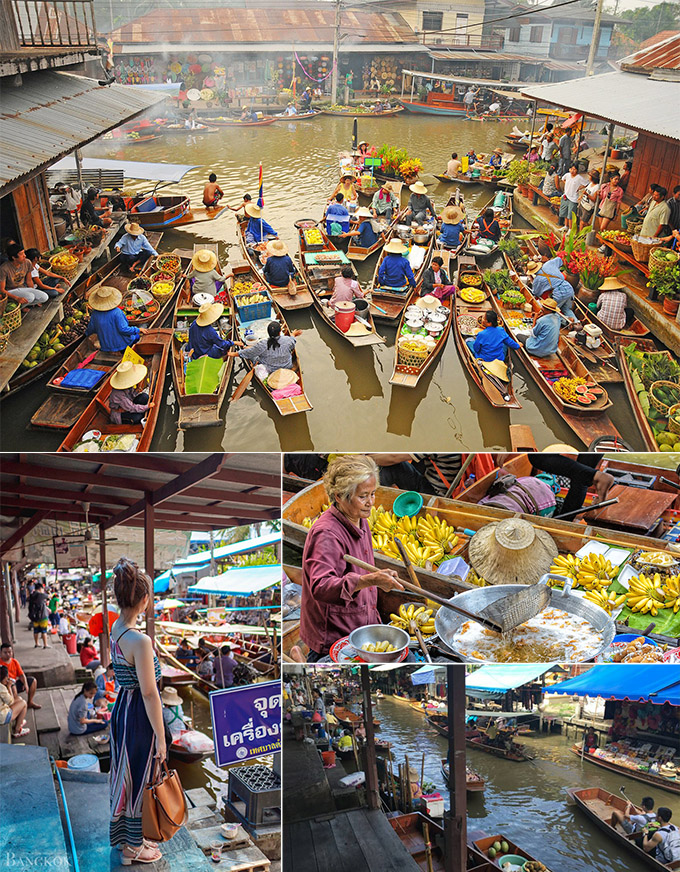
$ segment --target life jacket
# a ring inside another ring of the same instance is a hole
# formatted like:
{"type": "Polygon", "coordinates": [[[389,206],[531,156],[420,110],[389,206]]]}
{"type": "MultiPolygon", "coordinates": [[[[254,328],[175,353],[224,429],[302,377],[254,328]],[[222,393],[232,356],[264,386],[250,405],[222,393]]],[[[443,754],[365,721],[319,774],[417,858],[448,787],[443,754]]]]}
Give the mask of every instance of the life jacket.
{"type": "Polygon", "coordinates": [[[665,864],[680,860],[680,830],[672,824],[668,824],[657,829],[657,833],[663,834],[661,843],[656,847],[656,859],[665,864]]]}

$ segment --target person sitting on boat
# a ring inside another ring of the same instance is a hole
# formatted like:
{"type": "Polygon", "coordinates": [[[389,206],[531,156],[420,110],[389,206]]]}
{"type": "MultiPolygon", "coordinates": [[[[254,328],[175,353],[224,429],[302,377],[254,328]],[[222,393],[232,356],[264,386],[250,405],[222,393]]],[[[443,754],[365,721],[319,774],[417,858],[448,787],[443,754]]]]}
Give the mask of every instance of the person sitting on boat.
{"type": "Polygon", "coordinates": [[[439,238],[439,244],[449,249],[456,249],[460,246],[461,240],[461,235],[465,234],[464,212],[458,205],[447,205],[443,210],[441,216],[442,221],[441,230],[439,238]]]}
{"type": "Polygon", "coordinates": [[[115,702],[120,686],[116,677],[113,665],[110,663],[103,672],[94,678],[97,687],[97,691],[94,698],[95,703],[101,699],[105,699],[109,702],[115,702]]]}
{"type": "Polygon", "coordinates": [[[310,110],[312,101],[312,94],[311,87],[307,86],[303,92],[300,98],[300,102],[301,108],[303,112],[307,112],[310,110]]]}
{"type": "Polygon", "coordinates": [[[227,353],[232,357],[239,357],[252,361],[255,365],[255,374],[263,379],[278,369],[293,369],[293,350],[296,344],[296,337],[301,336],[302,330],[295,330],[289,335],[281,335],[281,324],[277,321],[271,321],[267,328],[268,339],[261,340],[238,351],[227,353]]]}
{"type": "Polygon", "coordinates": [[[497,98],[488,106],[488,112],[493,115],[497,115],[500,113],[501,105],[497,98]]]}
{"type": "Polygon", "coordinates": [[[191,359],[195,360],[206,355],[214,359],[225,358],[232,348],[243,343],[222,338],[214,326],[215,322],[224,314],[224,303],[205,303],[199,307],[197,317],[190,326],[188,336],[188,347],[191,352],[191,359]]]}
{"type": "Polygon", "coordinates": [[[241,115],[239,120],[242,122],[256,122],[259,120],[256,112],[250,107],[244,107],[241,115]]]}
{"type": "Polygon", "coordinates": [[[629,801],[624,812],[622,812],[617,809],[612,809],[611,824],[615,829],[619,825],[627,835],[636,832],[640,832],[651,823],[656,821],[657,815],[653,810],[654,806],[654,799],[648,796],[644,796],[640,803],[642,810],[641,814],[636,813],[636,808],[629,801]]]}
{"type": "Polygon", "coordinates": [[[293,102],[289,102],[285,111],[284,114],[288,116],[294,116],[298,114],[295,106],[293,102]]]}
{"type": "Polygon", "coordinates": [[[503,154],[502,149],[496,148],[490,156],[488,163],[488,166],[495,168],[501,168],[503,159],[503,154]]]}
{"type": "Polygon", "coordinates": [[[578,277],[569,280],[561,271],[562,261],[560,257],[556,257],[544,263],[535,273],[531,290],[533,295],[539,299],[549,294],[554,299],[563,315],[575,324],[579,322],[573,310],[573,301],[575,293],[574,285],[578,286],[578,277]]]}
{"type": "Polygon", "coordinates": [[[584,737],[584,748],[587,753],[592,753],[598,746],[597,737],[593,728],[589,727],[584,737]]]}
{"type": "Polygon", "coordinates": [[[380,287],[400,288],[407,284],[413,289],[417,284],[409,261],[406,255],[408,251],[400,239],[394,238],[387,243],[384,248],[385,255],[378,271],[378,283],[380,287]]]}
{"type": "Polygon", "coordinates": [[[96,208],[95,203],[99,196],[98,190],[91,186],[87,191],[80,208],[80,217],[83,224],[86,227],[94,226],[102,228],[110,227],[112,223],[111,208],[96,208]]]}
{"type": "Polygon", "coordinates": [[[228,209],[237,213],[237,219],[242,220],[245,216],[245,210],[246,206],[252,202],[252,197],[247,193],[243,195],[243,199],[241,203],[237,206],[234,207],[226,205],[228,209]]]}
{"type": "Polygon", "coordinates": [[[347,208],[344,204],[344,195],[338,192],[327,206],[325,213],[326,227],[326,231],[329,236],[337,236],[349,232],[349,212],[347,208]],[[338,227],[333,225],[339,225],[340,230],[338,233],[338,227]]]}
{"type": "Polygon", "coordinates": [[[517,341],[511,337],[503,327],[499,326],[498,314],[489,308],[480,318],[480,325],[482,329],[475,336],[466,339],[466,343],[476,358],[485,362],[500,361],[504,362],[507,358],[509,349],[516,349],[520,347],[517,341]]]}
{"type": "Polygon", "coordinates": [[[597,313],[600,320],[612,330],[619,331],[625,327],[627,319],[627,296],[622,289],[626,286],[615,277],[611,276],[606,278],[600,287],[597,302],[597,313]]]}
{"type": "Polygon", "coordinates": [[[462,163],[458,158],[458,154],[455,152],[451,154],[451,158],[448,162],[445,174],[450,178],[455,178],[459,176],[462,163]]]}
{"type": "Polygon", "coordinates": [[[448,275],[443,266],[444,261],[441,256],[437,255],[432,258],[431,265],[424,271],[420,292],[420,297],[433,296],[439,299],[443,299],[449,296],[454,292],[455,288],[451,283],[448,275]]]}
{"type": "Polygon", "coordinates": [[[411,193],[404,219],[405,223],[415,222],[419,225],[424,224],[428,217],[435,218],[437,214],[433,201],[427,194],[427,189],[422,181],[418,181],[408,187],[411,193]]]}
{"type": "Polygon", "coordinates": [[[352,750],[354,746],[354,742],[352,737],[351,730],[345,729],[342,736],[337,742],[338,750],[343,751],[348,750],[352,750]]]}
{"type": "Polygon", "coordinates": [[[289,254],[287,246],[282,240],[275,239],[268,242],[266,247],[267,257],[263,272],[264,278],[272,287],[281,288],[287,287],[291,282],[295,280],[296,270],[294,263],[289,254]]]}
{"type": "Polygon", "coordinates": [[[501,230],[500,225],[495,215],[493,208],[489,207],[476,219],[475,224],[478,234],[480,238],[492,240],[494,243],[498,243],[501,237],[501,230]]]}
{"type": "Polygon", "coordinates": [[[362,157],[366,157],[370,155],[370,144],[365,141],[361,141],[358,145],[358,154],[362,157]]]}
{"type": "Polygon", "coordinates": [[[202,677],[212,682],[214,674],[214,657],[213,653],[207,646],[205,638],[200,638],[197,650],[197,653],[200,658],[199,662],[196,668],[196,672],[202,677]]]}
{"type": "Polygon", "coordinates": [[[140,271],[151,256],[158,256],[158,253],[149,242],[142,227],[136,223],[132,222],[125,225],[125,233],[114,247],[120,255],[120,260],[123,265],[134,272],[140,271]]]}
{"type": "Polygon", "coordinates": [[[175,658],[188,667],[193,670],[197,664],[198,661],[195,653],[191,647],[187,639],[182,638],[174,653],[175,658]]]}
{"type": "Polygon", "coordinates": [[[184,288],[187,293],[190,288],[194,295],[198,293],[206,294],[215,297],[224,283],[224,277],[220,269],[217,255],[214,251],[207,249],[201,249],[192,254],[191,269],[185,279],[184,288]]]}
{"type": "Polygon", "coordinates": [[[177,691],[174,687],[165,687],[161,694],[161,701],[163,705],[163,720],[171,734],[173,741],[189,728],[188,727],[183,710],[183,702],[177,691]]]}
{"type": "Polygon", "coordinates": [[[377,192],[373,195],[370,208],[373,217],[378,217],[384,215],[388,221],[391,221],[394,211],[399,209],[399,205],[389,182],[385,181],[377,192]]]}
{"type": "Polygon", "coordinates": [[[470,148],[466,155],[468,159],[468,166],[471,167],[478,161],[478,158],[474,148],[470,148]]]}
{"type": "Polygon", "coordinates": [[[209,179],[204,188],[203,195],[203,203],[207,208],[217,207],[220,199],[224,196],[224,193],[217,183],[217,175],[214,173],[210,173],[209,179]]]}
{"type": "Polygon", "coordinates": [[[219,655],[215,659],[215,674],[214,683],[221,688],[231,687],[234,683],[234,671],[239,664],[231,654],[231,647],[225,644],[220,650],[219,655]]]}
{"type": "Polygon", "coordinates": [[[266,237],[278,238],[278,234],[272,226],[262,219],[262,208],[251,202],[247,202],[244,207],[244,211],[250,219],[245,232],[245,243],[250,247],[265,240],[266,237]]]}
{"type": "Polygon", "coordinates": [[[355,182],[355,178],[353,172],[343,172],[340,179],[329,200],[329,204],[335,198],[338,193],[342,193],[345,203],[357,203],[358,197],[355,182]]]}
{"type": "Polygon", "coordinates": [[[530,332],[516,332],[516,338],[532,356],[540,358],[552,356],[558,351],[562,318],[555,300],[550,297],[540,301],[544,311],[535,313],[533,326],[530,332]]]}
{"type": "Polygon", "coordinates": [[[146,331],[129,324],[125,315],[119,307],[122,300],[122,293],[115,287],[99,285],[95,287],[90,293],[87,299],[90,315],[85,337],[96,333],[101,350],[105,352],[124,352],[126,348],[135,344],[146,331]]]}
{"type": "Polygon", "coordinates": [[[657,820],[660,825],[650,833],[646,833],[642,841],[642,847],[645,852],[651,855],[660,863],[668,866],[672,863],[680,860],[680,830],[674,825],[670,823],[672,816],[672,811],[666,807],[657,807],[657,820]]]}
{"type": "Polygon", "coordinates": [[[140,424],[153,404],[149,399],[149,393],[142,388],[148,372],[147,367],[142,364],[135,364],[130,361],[122,361],[117,367],[110,380],[111,390],[109,397],[110,421],[114,425],[127,424],[140,424]]]}
{"type": "Polygon", "coordinates": [[[26,257],[32,266],[31,275],[33,282],[33,287],[44,292],[51,298],[55,298],[64,293],[69,285],[68,280],[61,276],[46,269],[39,265],[40,253],[37,248],[30,248],[26,250],[26,257]],[[57,287],[59,283],[63,283],[65,287],[61,288],[57,287]]]}
{"type": "Polygon", "coordinates": [[[348,232],[346,235],[352,237],[356,237],[355,244],[366,249],[370,248],[378,242],[378,236],[375,231],[372,224],[372,214],[369,208],[361,207],[356,211],[355,216],[359,222],[358,226],[348,232]]]}
{"type": "Polygon", "coordinates": [[[364,294],[360,287],[359,283],[356,279],[354,270],[351,266],[347,265],[342,268],[340,276],[335,277],[333,293],[328,303],[330,307],[339,302],[351,302],[356,299],[364,299],[364,294]]]}
{"type": "Polygon", "coordinates": [[[418,773],[415,769],[409,767],[409,780],[412,800],[415,802],[423,795],[418,773]]]}

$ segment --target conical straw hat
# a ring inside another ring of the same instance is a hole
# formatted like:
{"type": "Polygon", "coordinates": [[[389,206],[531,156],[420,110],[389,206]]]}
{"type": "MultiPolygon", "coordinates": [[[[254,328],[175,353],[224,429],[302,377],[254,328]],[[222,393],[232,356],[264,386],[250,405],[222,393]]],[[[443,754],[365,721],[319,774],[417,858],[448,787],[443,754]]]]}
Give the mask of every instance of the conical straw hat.
{"type": "Polygon", "coordinates": [[[544,531],[534,527],[530,522],[522,519],[509,518],[499,522],[493,522],[480,529],[470,540],[468,553],[470,562],[477,574],[491,584],[534,584],[547,573],[558,554],[558,550],[551,536],[544,531]]]}

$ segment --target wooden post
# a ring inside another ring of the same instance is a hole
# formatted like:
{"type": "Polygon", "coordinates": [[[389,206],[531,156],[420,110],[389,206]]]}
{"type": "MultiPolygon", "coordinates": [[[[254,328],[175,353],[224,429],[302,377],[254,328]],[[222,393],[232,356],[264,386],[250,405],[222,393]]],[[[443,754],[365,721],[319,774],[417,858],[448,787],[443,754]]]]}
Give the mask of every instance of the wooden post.
{"type": "Polygon", "coordinates": [[[7,643],[11,644],[13,641],[11,630],[9,610],[9,604],[7,594],[7,579],[9,572],[9,563],[2,563],[2,573],[0,577],[0,638],[3,644],[7,643]]]}
{"type": "Polygon", "coordinates": [[[100,638],[100,660],[104,669],[110,662],[110,640],[108,616],[108,600],[107,581],[106,574],[107,570],[106,549],[106,533],[103,525],[99,524],[99,531],[100,580],[102,597],[103,630],[100,638]]]}
{"type": "Polygon", "coordinates": [[[467,825],[466,780],[465,711],[465,665],[450,666],[447,668],[448,743],[450,806],[444,817],[446,847],[445,864],[445,872],[458,872],[467,866],[467,825]]]}
{"type": "Polygon", "coordinates": [[[146,628],[147,632],[153,643],[155,636],[153,585],[155,572],[154,567],[154,506],[152,502],[153,493],[149,492],[145,492],[144,523],[144,554],[145,570],[151,581],[151,591],[147,610],[146,623],[146,628]]]}
{"type": "Polygon", "coordinates": [[[397,796],[396,785],[394,777],[393,760],[391,748],[387,750],[388,752],[390,783],[392,799],[391,805],[393,811],[397,810],[397,796]]]}
{"type": "Polygon", "coordinates": [[[17,570],[13,566],[12,571],[12,594],[14,602],[14,607],[15,611],[14,616],[15,623],[18,623],[20,619],[20,605],[19,586],[17,570]]]}
{"type": "Polygon", "coordinates": [[[368,666],[361,665],[361,682],[363,698],[363,710],[366,735],[366,780],[367,800],[369,809],[379,809],[380,805],[375,744],[375,739],[371,699],[370,694],[370,679],[368,666]]]}

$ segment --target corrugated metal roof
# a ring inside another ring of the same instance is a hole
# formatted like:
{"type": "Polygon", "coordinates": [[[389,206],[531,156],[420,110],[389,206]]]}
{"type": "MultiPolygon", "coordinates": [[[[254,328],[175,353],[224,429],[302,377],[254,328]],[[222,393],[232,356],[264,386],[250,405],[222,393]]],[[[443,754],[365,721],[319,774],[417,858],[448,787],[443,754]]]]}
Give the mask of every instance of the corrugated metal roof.
{"type": "MultiPolygon", "coordinates": [[[[287,42],[300,46],[310,43],[333,43],[335,22],[335,10],[332,4],[296,5],[285,10],[280,7],[237,8],[159,9],[132,21],[113,31],[111,35],[115,45],[121,44],[148,45],[164,44],[171,46],[170,50],[182,51],[187,44],[208,46],[218,43],[260,43],[287,42]]],[[[341,32],[349,34],[341,45],[361,43],[416,43],[413,30],[399,13],[374,11],[363,8],[359,11],[344,8],[341,15],[341,32]]]]}
{"type": "Polygon", "coordinates": [[[680,70],[680,32],[676,32],[669,37],[646,48],[640,50],[622,59],[620,65],[622,69],[633,72],[650,72],[657,69],[680,70]]]}
{"type": "Polygon", "coordinates": [[[680,137],[680,85],[673,82],[658,81],[632,73],[622,72],[613,72],[595,76],[549,84],[524,86],[521,90],[525,95],[543,102],[566,108],[631,129],[644,131],[678,141],[680,137]]]}
{"type": "Polygon", "coordinates": [[[529,62],[537,64],[545,64],[545,59],[540,57],[484,51],[479,51],[471,49],[460,50],[442,51],[430,50],[429,54],[432,59],[446,61],[473,60],[508,62],[529,62]]]}
{"type": "Polygon", "coordinates": [[[0,187],[52,162],[164,99],[164,93],[142,91],[115,84],[107,87],[100,87],[95,80],[57,71],[42,71],[23,75],[22,86],[12,87],[4,80],[0,110],[0,187]]]}
{"type": "Polygon", "coordinates": [[[656,45],[672,36],[680,35],[680,30],[664,30],[645,40],[639,46],[638,50],[643,50],[656,45]]]}

